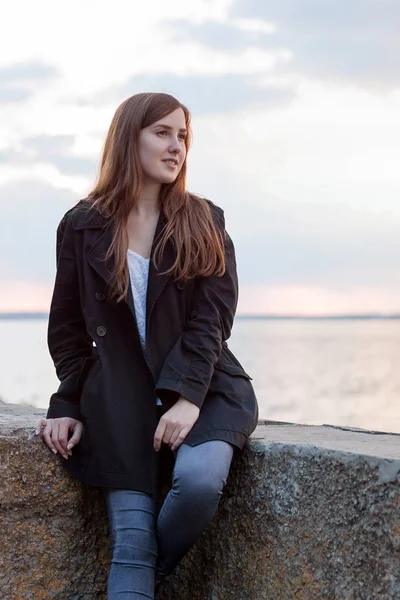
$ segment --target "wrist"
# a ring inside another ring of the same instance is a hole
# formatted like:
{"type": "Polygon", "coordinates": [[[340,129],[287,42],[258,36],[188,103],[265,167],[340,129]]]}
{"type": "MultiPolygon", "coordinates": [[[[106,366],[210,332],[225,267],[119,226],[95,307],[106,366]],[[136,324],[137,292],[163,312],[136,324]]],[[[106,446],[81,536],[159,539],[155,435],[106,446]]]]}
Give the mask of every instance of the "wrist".
{"type": "Polygon", "coordinates": [[[191,402],[188,399],[181,395],[178,400],[178,402],[182,403],[189,402],[191,402]]]}
{"type": "Polygon", "coordinates": [[[179,402],[181,404],[188,404],[192,405],[197,406],[196,404],[192,402],[188,399],[183,396],[180,396],[177,402],[179,402]]]}

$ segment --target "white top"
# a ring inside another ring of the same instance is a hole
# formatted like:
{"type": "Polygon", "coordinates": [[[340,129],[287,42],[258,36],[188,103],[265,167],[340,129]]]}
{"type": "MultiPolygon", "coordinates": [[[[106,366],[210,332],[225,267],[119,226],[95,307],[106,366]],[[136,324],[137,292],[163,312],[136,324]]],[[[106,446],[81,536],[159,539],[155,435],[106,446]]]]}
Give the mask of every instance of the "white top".
{"type": "MultiPolygon", "coordinates": [[[[133,298],[136,318],[142,347],[145,354],[146,328],[146,304],[148,277],[149,272],[150,258],[146,258],[128,248],[127,253],[127,258],[131,284],[133,298]]],[[[161,399],[157,398],[157,404],[162,405],[161,399]]]]}

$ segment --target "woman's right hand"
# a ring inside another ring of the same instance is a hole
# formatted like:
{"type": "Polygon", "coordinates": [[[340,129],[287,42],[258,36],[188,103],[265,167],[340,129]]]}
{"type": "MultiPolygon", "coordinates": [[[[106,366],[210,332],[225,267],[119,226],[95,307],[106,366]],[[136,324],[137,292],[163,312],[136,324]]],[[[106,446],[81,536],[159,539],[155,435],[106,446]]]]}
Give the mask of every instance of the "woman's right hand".
{"type": "Polygon", "coordinates": [[[68,459],[68,455],[72,455],[72,448],[80,441],[84,427],[81,421],[68,417],[63,417],[59,418],[45,419],[43,418],[37,421],[35,428],[36,435],[41,434],[49,448],[53,451],[54,454],[60,453],[65,459],[68,459]],[[72,437],[68,439],[69,432],[72,432],[72,437]]]}

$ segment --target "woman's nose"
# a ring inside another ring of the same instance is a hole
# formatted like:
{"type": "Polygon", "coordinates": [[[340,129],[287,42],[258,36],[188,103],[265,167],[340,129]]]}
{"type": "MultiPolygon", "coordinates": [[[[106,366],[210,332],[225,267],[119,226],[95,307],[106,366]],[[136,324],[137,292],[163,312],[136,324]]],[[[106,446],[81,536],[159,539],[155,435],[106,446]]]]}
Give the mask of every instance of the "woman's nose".
{"type": "Polygon", "coordinates": [[[174,140],[171,142],[170,149],[169,147],[170,152],[180,152],[181,150],[181,146],[178,140],[174,140]]]}

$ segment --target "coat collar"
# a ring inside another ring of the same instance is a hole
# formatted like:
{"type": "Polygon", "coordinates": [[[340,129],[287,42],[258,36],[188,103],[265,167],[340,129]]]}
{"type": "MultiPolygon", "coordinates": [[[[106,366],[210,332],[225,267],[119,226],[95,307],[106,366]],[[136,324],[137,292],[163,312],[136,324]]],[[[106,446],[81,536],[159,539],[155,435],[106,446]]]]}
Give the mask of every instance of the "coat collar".
{"type": "MultiPolygon", "coordinates": [[[[114,258],[109,258],[105,263],[104,258],[112,240],[112,220],[102,215],[98,209],[84,208],[75,215],[72,225],[75,230],[91,230],[89,236],[90,242],[87,254],[88,262],[107,284],[109,284],[114,265],[114,258]]],[[[146,304],[146,331],[147,331],[153,309],[160,295],[172,275],[163,273],[173,265],[176,257],[172,242],[168,240],[158,269],[154,268],[153,261],[154,251],[167,221],[164,211],[161,209],[155,232],[151,249],[146,304]]],[[[126,301],[136,321],[131,284],[128,289],[126,301]]]]}

